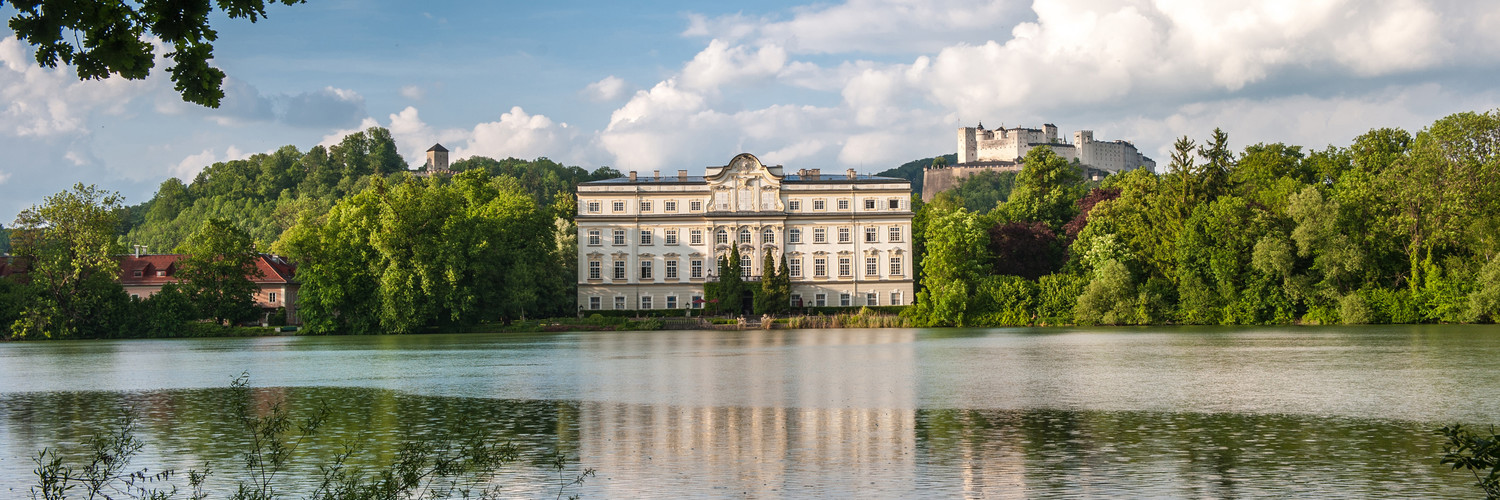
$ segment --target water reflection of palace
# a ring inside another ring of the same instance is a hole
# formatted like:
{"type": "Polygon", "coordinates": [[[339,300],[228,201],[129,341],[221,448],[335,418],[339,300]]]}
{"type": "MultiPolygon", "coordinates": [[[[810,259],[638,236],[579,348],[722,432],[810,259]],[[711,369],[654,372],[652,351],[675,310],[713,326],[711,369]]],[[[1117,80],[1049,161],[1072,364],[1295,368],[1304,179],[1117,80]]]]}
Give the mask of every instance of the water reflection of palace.
{"type": "Polygon", "coordinates": [[[580,455],[610,479],[596,482],[609,490],[602,497],[730,495],[771,496],[851,496],[871,485],[917,485],[913,331],[851,329],[819,331],[692,332],[643,338],[618,335],[588,337],[584,346],[597,365],[581,383],[589,392],[624,401],[585,400],[579,408],[580,455]],[[644,358],[613,358],[615,352],[646,353],[644,358]]]}

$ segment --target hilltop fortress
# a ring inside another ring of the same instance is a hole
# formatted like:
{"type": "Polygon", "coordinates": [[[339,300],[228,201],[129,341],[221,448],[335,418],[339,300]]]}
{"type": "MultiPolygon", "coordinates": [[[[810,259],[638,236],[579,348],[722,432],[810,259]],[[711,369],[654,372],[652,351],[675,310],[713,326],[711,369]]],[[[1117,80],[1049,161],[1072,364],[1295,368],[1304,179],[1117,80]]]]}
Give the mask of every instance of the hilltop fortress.
{"type": "Polygon", "coordinates": [[[957,130],[957,164],[949,166],[925,169],[924,176],[923,201],[929,201],[939,192],[958,186],[962,179],[978,171],[1017,171],[1021,169],[1020,161],[1032,148],[1047,145],[1059,156],[1071,162],[1075,161],[1086,167],[1086,176],[1093,178],[1139,168],[1155,169],[1155,162],[1139,152],[1133,144],[1125,140],[1095,141],[1091,130],[1074,131],[1072,144],[1059,140],[1057,126],[1045,123],[1042,129],[1018,127],[986,130],[981,123],[976,127],[962,127],[957,130]]]}

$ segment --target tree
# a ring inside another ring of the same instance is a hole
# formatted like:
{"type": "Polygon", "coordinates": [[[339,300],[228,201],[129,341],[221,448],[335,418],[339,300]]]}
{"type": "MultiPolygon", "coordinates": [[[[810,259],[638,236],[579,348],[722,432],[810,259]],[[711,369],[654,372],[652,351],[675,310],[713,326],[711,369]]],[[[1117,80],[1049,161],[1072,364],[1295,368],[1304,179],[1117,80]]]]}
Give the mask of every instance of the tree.
{"type": "MultiPolygon", "coordinates": [[[[49,69],[61,63],[75,66],[79,79],[103,79],[113,75],[135,80],[146,78],[155,64],[154,46],[149,40],[156,37],[173,49],[164,55],[173,59],[173,65],[167,68],[175,87],[185,101],[217,109],[224,94],[221,88],[225,73],[209,64],[218,35],[208,23],[215,4],[230,18],[246,18],[253,23],[266,16],[266,0],[137,0],[133,2],[118,2],[58,0],[11,0],[10,5],[18,11],[8,24],[19,38],[36,47],[36,61],[49,69]]],[[[295,4],[304,0],[270,0],[270,3],[295,4]]]]}
{"type": "Polygon", "coordinates": [[[995,274],[1019,276],[1034,280],[1058,270],[1061,266],[1065,257],[1065,250],[1056,234],[1046,225],[1040,222],[1008,222],[994,225],[988,228],[988,247],[992,261],[992,268],[995,274]]]}
{"type": "Polygon", "coordinates": [[[1053,152],[1050,147],[1043,146],[1031,149],[1023,160],[1024,166],[1016,178],[1014,188],[1004,206],[1006,216],[1010,221],[1041,222],[1057,231],[1075,215],[1075,201],[1083,195],[1082,175],[1078,168],[1053,152]]]}
{"type": "Polygon", "coordinates": [[[924,289],[917,294],[917,304],[912,313],[921,323],[936,326],[950,325],[961,326],[965,324],[968,306],[976,285],[984,275],[985,247],[985,230],[977,215],[962,208],[936,216],[929,220],[925,231],[927,254],[921,259],[925,274],[924,289]]]}
{"type": "Polygon", "coordinates": [[[1197,190],[1202,197],[1201,202],[1210,202],[1222,195],[1227,194],[1231,188],[1233,164],[1232,154],[1228,145],[1227,134],[1218,128],[1214,129],[1211,140],[1198,147],[1198,153],[1205,161],[1197,174],[1197,190]]]}
{"type": "Polygon", "coordinates": [[[113,256],[115,233],[123,208],[121,195],[78,183],[72,189],[47,197],[42,205],[29,207],[18,215],[12,234],[15,255],[28,264],[27,281],[37,292],[11,328],[13,337],[67,338],[78,336],[110,336],[117,325],[111,315],[119,305],[111,302],[121,301],[125,290],[115,281],[120,266],[113,256]]]}
{"type": "Polygon", "coordinates": [[[200,317],[213,319],[216,323],[223,324],[227,321],[231,324],[251,318],[255,314],[254,297],[259,288],[251,279],[264,277],[255,263],[259,256],[249,235],[225,219],[208,219],[177,251],[188,256],[181,261],[177,275],[182,281],[182,288],[195,306],[200,317]]]}

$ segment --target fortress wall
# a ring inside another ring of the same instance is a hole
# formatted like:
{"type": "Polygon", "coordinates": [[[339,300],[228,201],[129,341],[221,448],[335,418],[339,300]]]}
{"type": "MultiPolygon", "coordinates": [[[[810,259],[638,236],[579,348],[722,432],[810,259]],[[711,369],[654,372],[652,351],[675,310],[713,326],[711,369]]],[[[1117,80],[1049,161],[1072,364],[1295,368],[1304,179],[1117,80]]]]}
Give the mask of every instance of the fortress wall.
{"type": "Polygon", "coordinates": [[[923,202],[929,202],[940,192],[958,187],[962,183],[963,179],[979,171],[1019,171],[1021,167],[1020,163],[1013,166],[989,166],[975,167],[953,166],[936,169],[928,168],[924,169],[924,174],[922,198],[923,202]]]}

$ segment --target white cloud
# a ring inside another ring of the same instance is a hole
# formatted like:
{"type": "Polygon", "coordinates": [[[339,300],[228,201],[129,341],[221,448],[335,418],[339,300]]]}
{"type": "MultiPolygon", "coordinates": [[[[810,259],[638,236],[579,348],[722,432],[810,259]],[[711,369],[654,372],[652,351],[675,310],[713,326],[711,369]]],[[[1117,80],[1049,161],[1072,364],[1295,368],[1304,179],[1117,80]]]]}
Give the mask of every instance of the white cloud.
{"type": "Polygon", "coordinates": [[[159,77],[133,81],[115,77],[97,81],[79,81],[70,67],[51,69],[40,67],[30,58],[30,48],[13,36],[0,38],[0,118],[0,133],[17,136],[46,137],[87,132],[87,119],[94,113],[116,114],[121,112],[123,105],[133,98],[161,87],[159,77]]]}
{"type": "Polygon", "coordinates": [[[776,74],[782,69],[787,60],[787,52],[780,47],[773,44],[766,44],[754,49],[744,46],[731,46],[726,42],[716,39],[686,64],[682,71],[681,81],[684,87],[701,90],[712,90],[731,82],[742,84],[753,83],[776,74]]]}
{"type": "Polygon", "coordinates": [[[607,101],[613,101],[623,96],[628,88],[626,82],[622,79],[613,75],[610,75],[599,81],[590,84],[582,91],[583,95],[591,100],[600,102],[607,101]]]}
{"type": "Polygon", "coordinates": [[[711,18],[691,14],[685,36],[713,37],[731,41],[746,40],[759,43],[776,43],[794,53],[834,54],[843,53],[883,53],[906,54],[933,52],[958,41],[983,40],[1012,26],[1027,16],[1024,2],[1001,0],[851,0],[837,4],[818,4],[795,8],[791,17],[784,20],[771,17],[754,18],[740,14],[711,18]]]}
{"type": "Polygon", "coordinates": [[[0,171],[0,184],[4,184],[11,176],[11,174],[3,171],[0,171]]]}
{"type": "Polygon", "coordinates": [[[191,183],[198,174],[206,167],[218,163],[248,158],[250,154],[240,150],[235,145],[229,145],[222,156],[217,155],[212,149],[205,149],[200,153],[188,156],[168,169],[172,176],[182,180],[187,183],[191,183]]]}
{"type": "Polygon", "coordinates": [[[425,95],[425,91],[420,86],[414,85],[408,85],[401,87],[400,94],[407,99],[416,100],[421,100],[425,95]]]}
{"type": "Polygon", "coordinates": [[[532,159],[537,157],[564,154],[568,152],[571,133],[566,123],[556,123],[546,116],[528,114],[520,106],[514,106],[497,121],[477,124],[473,129],[466,144],[454,150],[453,157],[484,156],[495,158],[514,157],[524,159],[532,159]]]}

